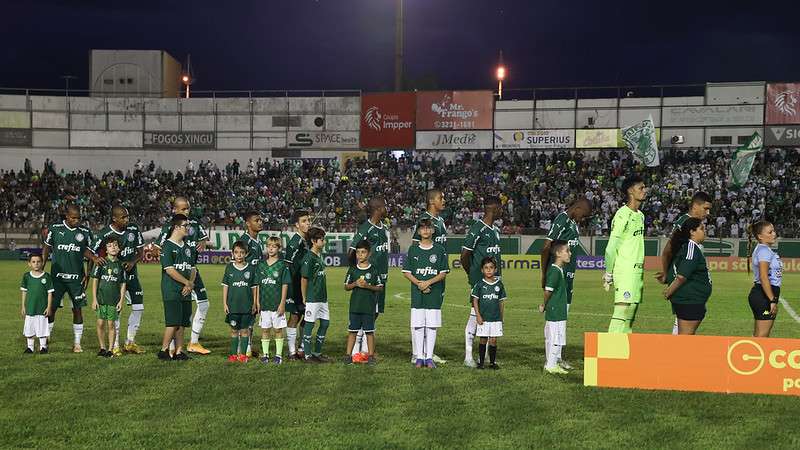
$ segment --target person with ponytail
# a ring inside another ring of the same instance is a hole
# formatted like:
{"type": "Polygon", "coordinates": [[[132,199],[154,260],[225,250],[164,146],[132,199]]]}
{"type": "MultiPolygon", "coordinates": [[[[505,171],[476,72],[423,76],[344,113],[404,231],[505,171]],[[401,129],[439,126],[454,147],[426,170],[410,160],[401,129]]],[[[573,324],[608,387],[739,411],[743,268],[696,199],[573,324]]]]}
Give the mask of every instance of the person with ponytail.
{"type": "Polygon", "coordinates": [[[679,335],[694,335],[696,331],[706,314],[706,304],[712,292],[712,283],[706,260],[702,251],[702,244],[706,237],[705,226],[702,220],[697,218],[688,218],[683,223],[673,234],[670,240],[669,247],[677,251],[673,254],[666,278],[668,285],[664,292],[664,297],[672,303],[672,309],[677,318],[679,335]]]}
{"type": "Polygon", "coordinates": [[[771,247],[777,242],[777,236],[773,224],[764,220],[751,224],[748,228],[748,249],[751,254],[751,269],[754,275],[754,285],[750,292],[748,300],[755,320],[753,337],[769,337],[776,316],[782,281],[783,265],[779,256],[771,247]],[[757,245],[753,248],[753,241],[757,241],[757,245]]]}

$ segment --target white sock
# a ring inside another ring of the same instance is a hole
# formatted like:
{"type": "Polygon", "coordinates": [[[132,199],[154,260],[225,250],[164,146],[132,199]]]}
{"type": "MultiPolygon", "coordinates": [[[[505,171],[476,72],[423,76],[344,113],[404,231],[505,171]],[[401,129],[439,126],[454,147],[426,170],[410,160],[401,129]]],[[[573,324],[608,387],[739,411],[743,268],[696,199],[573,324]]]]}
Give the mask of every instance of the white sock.
{"type": "Polygon", "coordinates": [[[114,321],[115,329],[115,335],[114,348],[119,348],[119,344],[120,326],[120,320],[118,319],[114,321]]]}
{"type": "Polygon", "coordinates": [[[176,347],[174,337],[173,340],[170,341],[169,346],[169,352],[173,353],[175,351],[176,347]]]}
{"type": "Polygon", "coordinates": [[[74,344],[76,345],[80,345],[83,332],[84,325],[82,324],[73,324],[74,340],[74,344]]]}
{"type": "Polygon", "coordinates": [[[677,315],[674,320],[673,328],[672,331],[672,335],[678,335],[679,331],[678,330],[678,320],[677,315]]]}
{"type": "MultiPolygon", "coordinates": [[[[127,337],[126,342],[130,344],[134,343],[136,335],[140,326],[143,313],[143,308],[141,309],[132,309],[128,320],[127,337]]],[[[133,307],[140,306],[138,305],[133,305],[133,307]]]]}
{"type": "Polygon", "coordinates": [[[195,344],[199,343],[199,338],[202,331],[209,308],[209,302],[207,301],[197,302],[197,309],[194,317],[192,323],[191,344],[195,344]]]}
{"type": "Polygon", "coordinates": [[[545,342],[544,346],[545,352],[545,368],[551,367],[553,366],[549,366],[549,357],[550,341],[547,330],[547,326],[545,324],[545,329],[544,338],[545,342]]]}
{"type": "Polygon", "coordinates": [[[296,348],[297,328],[287,327],[286,329],[286,333],[288,352],[290,356],[296,354],[296,348]]]}
{"type": "Polygon", "coordinates": [[[33,351],[34,349],[34,345],[35,341],[33,337],[29,337],[31,338],[27,338],[27,347],[31,350],[33,351]]]}
{"type": "Polygon", "coordinates": [[[39,343],[40,349],[45,348],[47,348],[47,338],[45,337],[40,337],[39,339],[39,343]]]}
{"type": "Polygon", "coordinates": [[[547,355],[547,359],[546,368],[552,368],[557,366],[558,355],[559,349],[558,350],[559,345],[551,344],[546,348],[547,355]]]}
{"type": "Polygon", "coordinates": [[[50,322],[48,325],[49,329],[49,334],[52,335],[53,330],[54,326],[54,322],[50,322]]]}
{"type": "Polygon", "coordinates": [[[412,359],[416,359],[417,355],[422,352],[421,350],[417,349],[416,339],[415,336],[415,329],[416,328],[412,327],[410,328],[411,334],[410,332],[411,337],[412,349],[412,359]]]}
{"type": "Polygon", "coordinates": [[[418,353],[415,355],[417,359],[425,359],[425,355],[422,351],[424,347],[425,337],[425,327],[420,327],[418,328],[414,328],[413,332],[413,336],[415,341],[415,345],[418,353]]]}
{"type": "Polygon", "coordinates": [[[434,350],[437,334],[437,328],[433,328],[427,327],[425,330],[425,353],[426,359],[433,359],[434,350]]]}
{"type": "Polygon", "coordinates": [[[476,316],[471,314],[466,325],[465,330],[465,360],[473,360],[473,344],[475,336],[477,329],[477,321],[476,316]]]}
{"type": "Polygon", "coordinates": [[[559,345],[558,347],[557,354],[557,361],[563,361],[562,354],[563,348],[564,347],[559,345]]]}
{"type": "Polygon", "coordinates": [[[362,343],[363,345],[365,339],[364,337],[364,333],[363,329],[359,329],[359,331],[357,332],[355,344],[353,348],[352,355],[363,352],[362,351],[362,343]]]}

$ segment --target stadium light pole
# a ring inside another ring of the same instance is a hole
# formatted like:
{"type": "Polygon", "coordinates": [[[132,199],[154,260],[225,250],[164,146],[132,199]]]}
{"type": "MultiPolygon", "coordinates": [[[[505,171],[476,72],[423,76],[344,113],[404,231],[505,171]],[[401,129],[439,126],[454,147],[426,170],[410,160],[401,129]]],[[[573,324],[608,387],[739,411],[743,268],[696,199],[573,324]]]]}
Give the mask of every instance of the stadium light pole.
{"type": "Polygon", "coordinates": [[[403,43],[404,39],[404,9],[403,0],[396,0],[395,42],[395,91],[401,91],[403,88],[403,74],[404,70],[403,65],[404,51],[404,47],[403,43]]]}
{"type": "Polygon", "coordinates": [[[506,70],[505,66],[501,64],[497,67],[496,72],[496,77],[498,81],[498,99],[502,101],[502,92],[503,80],[505,79],[506,75],[506,70]]]}
{"type": "Polygon", "coordinates": [[[181,79],[183,83],[185,86],[185,98],[189,99],[190,95],[190,88],[191,80],[188,74],[184,74],[181,79]]]}

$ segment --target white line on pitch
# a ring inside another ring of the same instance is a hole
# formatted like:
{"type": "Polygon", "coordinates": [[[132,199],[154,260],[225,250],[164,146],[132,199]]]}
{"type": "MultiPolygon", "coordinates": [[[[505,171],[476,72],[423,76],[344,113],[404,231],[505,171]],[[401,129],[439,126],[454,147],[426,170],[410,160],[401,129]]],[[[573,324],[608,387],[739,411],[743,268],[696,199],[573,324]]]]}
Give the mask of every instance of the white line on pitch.
{"type": "Polygon", "coordinates": [[[800,317],[784,298],[781,296],[779,299],[780,303],[781,303],[788,313],[796,322],[800,323],[800,317]]]}

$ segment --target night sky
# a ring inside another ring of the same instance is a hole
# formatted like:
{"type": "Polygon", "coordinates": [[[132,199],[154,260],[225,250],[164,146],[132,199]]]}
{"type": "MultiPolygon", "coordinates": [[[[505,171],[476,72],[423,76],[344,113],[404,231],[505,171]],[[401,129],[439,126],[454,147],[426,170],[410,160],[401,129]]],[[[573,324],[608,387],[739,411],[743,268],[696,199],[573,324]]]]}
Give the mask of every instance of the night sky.
{"type": "MultiPolygon", "coordinates": [[[[708,6],[717,2],[650,2],[499,0],[406,0],[406,77],[425,87],[476,89],[493,87],[493,70],[501,49],[509,72],[506,88],[707,82],[711,81],[800,80],[800,30],[797,7],[787,9],[778,2],[727,2],[719,6],[708,6]]],[[[182,62],[191,53],[197,90],[298,89],[361,89],[370,91],[393,90],[395,0],[145,1],[34,0],[3,2],[0,55],[0,87],[63,88],[62,74],[77,75],[72,87],[87,88],[89,49],[164,49],[182,62]]]]}

